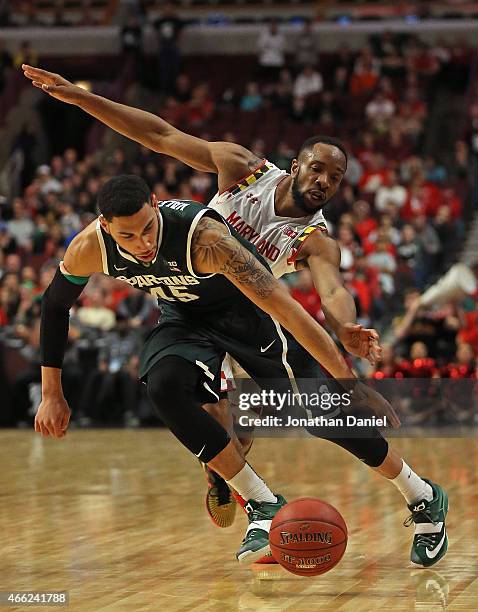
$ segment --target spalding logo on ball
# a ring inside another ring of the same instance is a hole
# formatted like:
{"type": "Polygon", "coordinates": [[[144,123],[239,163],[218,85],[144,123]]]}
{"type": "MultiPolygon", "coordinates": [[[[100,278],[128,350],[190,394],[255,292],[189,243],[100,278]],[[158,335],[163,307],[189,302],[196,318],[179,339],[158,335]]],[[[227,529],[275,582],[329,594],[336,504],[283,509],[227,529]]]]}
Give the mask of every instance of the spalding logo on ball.
{"type": "Polygon", "coordinates": [[[269,537],[271,552],[277,562],[290,572],[305,576],[315,576],[325,573],[337,565],[343,556],[347,545],[347,528],[344,520],[340,513],[331,505],[319,499],[311,497],[305,497],[292,501],[281,508],[272,521],[269,537]]]}

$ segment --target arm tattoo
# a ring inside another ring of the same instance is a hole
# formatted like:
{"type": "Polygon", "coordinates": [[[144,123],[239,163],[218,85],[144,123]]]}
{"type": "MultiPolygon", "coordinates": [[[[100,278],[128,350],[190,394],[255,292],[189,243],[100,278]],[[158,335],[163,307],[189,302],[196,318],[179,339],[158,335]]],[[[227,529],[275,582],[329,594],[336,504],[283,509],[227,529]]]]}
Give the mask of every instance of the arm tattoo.
{"type": "Polygon", "coordinates": [[[193,266],[200,268],[201,272],[208,273],[214,272],[222,274],[233,279],[241,286],[252,289],[259,298],[264,299],[268,298],[276,287],[276,281],[270,272],[265,269],[256,257],[229,234],[227,227],[218,221],[204,216],[198,224],[193,236],[191,245],[193,266]]]}

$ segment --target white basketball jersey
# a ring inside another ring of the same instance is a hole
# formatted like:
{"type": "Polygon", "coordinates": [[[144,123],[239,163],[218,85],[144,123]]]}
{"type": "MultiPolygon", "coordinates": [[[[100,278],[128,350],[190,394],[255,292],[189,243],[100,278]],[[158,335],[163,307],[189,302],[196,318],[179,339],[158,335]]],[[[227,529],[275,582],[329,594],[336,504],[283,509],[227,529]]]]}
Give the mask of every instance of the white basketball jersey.
{"type": "Polygon", "coordinates": [[[249,175],[223,192],[215,195],[209,206],[221,214],[240,235],[255,245],[259,253],[266,259],[275,277],[279,277],[286,273],[295,272],[295,261],[301,246],[307,237],[316,230],[327,231],[327,225],[321,210],[309,216],[297,218],[276,216],[274,202],[276,187],[287,174],[266,160],[262,160],[261,164],[249,175]]]}

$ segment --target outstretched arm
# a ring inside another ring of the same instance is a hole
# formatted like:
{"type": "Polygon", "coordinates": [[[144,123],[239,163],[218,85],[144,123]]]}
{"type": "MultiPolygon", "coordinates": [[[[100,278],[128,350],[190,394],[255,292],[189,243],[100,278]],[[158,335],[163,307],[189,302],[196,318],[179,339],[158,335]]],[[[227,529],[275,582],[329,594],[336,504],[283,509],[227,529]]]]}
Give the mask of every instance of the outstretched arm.
{"type": "Polygon", "coordinates": [[[294,336],[301,345],[335,377],[345,379],[354,377],[331,337],[290,295],[287,291],[260,262],[254,255],[231,236],[226,226],[219,221],[208,217],[203,217],[196,228],[192,240],[192,261],[195,271],[202,274],[215,273],[222,274],[256,305],[276,319],[294,336]]]}
{"type": "Polygon", "coordinates": [[[307,238],[299,254],[299,261],[305,263],[311,271],[314,284],[320,296],[322,306],[327,322],[337,335],[340,341],[348,352],[356,356],[368,359],[372,365],[380,357],[381,349],[378,343],[379,336],[376,330],[364,328],[356,322],[356,311],[354,299],[344,285],[340,270],[340,248],[334,240],[318,230],[307,238]]]}
{"type": "Polygon", "coordinates": [[[60,75],[24,64],[22,68],[26,77],[32,81],[33,85],[57,99],[66,103],[75,105],[119,133],[141,144],[150,149],[173,157],[200,171],[217,173],[221,191],[251,172],[260,164],[261,160],[247,149],[234,143],[220,142],[209,142],[182,132],[154,114],[118,103],[91,93],[71,83],[60,75]]]}

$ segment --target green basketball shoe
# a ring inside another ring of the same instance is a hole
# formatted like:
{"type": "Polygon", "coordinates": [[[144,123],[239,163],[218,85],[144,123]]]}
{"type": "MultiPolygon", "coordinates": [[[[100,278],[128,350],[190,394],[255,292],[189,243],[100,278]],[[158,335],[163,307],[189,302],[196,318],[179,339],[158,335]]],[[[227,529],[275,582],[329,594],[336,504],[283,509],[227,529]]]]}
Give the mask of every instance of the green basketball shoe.
{"type": "Polygon", "coordinates": [[[422,479],[432,487],[433,493],[433,501],[421,500],[407,506],[412,513],[404,522],[405,527],[415,523],[415,532],[411,552],[411,564],[416,567],[430,567],[437,563],[446,553],[448,545],[448,539],[445,524],[445,518],[448,511],[448,495],[442,487],[426,479],[422,479]]]}
{"type": "Polygon", "coordinates": [[[276,513],[287,503],[283,496],[276,494],[277,499],[277,503],[263,502],[258,502],[254,500],[249,500],[245,507],[247,513],[249,524],[244,539],[240,548],[236,554],[237,559],[241,563],[253,563],[268,553],[270,553],[269,540],[269,532],[272,520],[276,513]]]}

